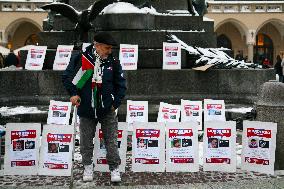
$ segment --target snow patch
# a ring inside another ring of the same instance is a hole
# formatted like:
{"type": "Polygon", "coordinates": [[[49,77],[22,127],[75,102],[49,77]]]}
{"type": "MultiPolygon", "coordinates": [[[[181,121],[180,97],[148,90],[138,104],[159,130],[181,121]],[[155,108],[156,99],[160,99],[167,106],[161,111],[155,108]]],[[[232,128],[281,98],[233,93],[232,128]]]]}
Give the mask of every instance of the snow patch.
{"type": "Polygon", "coordinates": [[[32,114],[41,113],[45,113],[48,111],[43,111],[37,109],[39,108],[35,107],[29,107],[19,106],[14,108],[8,107],[1,107],[0,110],[0,114],[2,114],[4,116],[16,115],[23,114],[32,114]]]}

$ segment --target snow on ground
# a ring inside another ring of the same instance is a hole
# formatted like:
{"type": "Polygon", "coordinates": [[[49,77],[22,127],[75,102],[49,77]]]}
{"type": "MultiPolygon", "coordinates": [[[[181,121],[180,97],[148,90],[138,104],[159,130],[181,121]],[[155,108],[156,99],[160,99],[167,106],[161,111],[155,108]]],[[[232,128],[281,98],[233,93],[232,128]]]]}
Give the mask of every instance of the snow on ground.
{"type": "Polygon", "coordinates": [[[0,113],[4,116],[16,115],[21,114],[32,114],[41,113],[45,113],[48,111],[43,111],[37,109],[39,108],[35,107],[29,107],[20,106],[12,108],[10,107],[1,107],[0,109],[0,113]]]}

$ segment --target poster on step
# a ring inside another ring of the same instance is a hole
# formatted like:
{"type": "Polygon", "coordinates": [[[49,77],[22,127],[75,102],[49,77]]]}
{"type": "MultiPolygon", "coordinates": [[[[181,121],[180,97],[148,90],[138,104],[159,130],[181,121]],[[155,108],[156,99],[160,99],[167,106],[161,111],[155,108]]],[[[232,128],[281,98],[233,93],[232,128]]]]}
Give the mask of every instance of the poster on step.
{"type": "Polygon", "coordinates": [[[121,65],[123,70],[137,70],[138,54],[138,45],[122,44],[120,44],[119,58],[120,62],[121,65]]]}
{"type": "Polygon", "coordinates": [[[45,57],[46,54],[47,46],[34,46],[30,49],[29,49],[25,65],[25,69],[30,70],[42,70],[45,57]]]}
{"type": "Polygon", "coordinates": [[[198,122],[198,130],[202,130],[202,101],[195,101],[185,100],[181,99],[181,122],[196,121],[198,122]]]}
{"type": "Polygon", "coordinates": [[[179,43],[171,43],[163,42],[163,69],[170,70],[176,70],[181,69],[181,44],[179,43]]]}
{"type": "Polygon", "coordinates": [[[129,131],[133,131],[133,123],[136,122],[148,122],[148,101],[137,101],[127,100],[127,114],[126,121],[128,124],[128,129],[129,131]]]}
{"type": "Polygon", "coordinates": [[[199,172],[199,153],[198,146],[199,148],[198,141],[198,125],[197,121],[191,121],[187,122],[171,123],[166,123],[166,172],[199,172]]]}
{"type": "Polygon", "coordinates": [[[164,172],[165,170],[165,123],[150,122],[146,123],[138,122],[134,122],[133,126],[132,145],[132,172],[164,172]]]}
{"type": "Polygon", "coordinates": [[[261,173],[274,175],[275,152],[276,148],[277,123],[268,122],[252,121],[244,121],[243,126],[242,145],[243,145],[241,158],[242,160],[241,169],[243,170],[259,172],[261,173]]]}
{"type": "Polygon", "coordinates": [[[54,124],[65,125],[69,125],[69,121],[70,117],[72,103],[71,102],[67,102],[57,101],[51,100],[50,102],[49,109],[48,113],[47,124],[54,124]]]}
{"type": "Polygon", "coordinates": [[[53,70],[65,70],[67,67],[70,61],[71,56],[74,46],[75,45],[58,45],[54,62],[53,66],[53,70]]]}
{"type": "Polygon", "coordinates": [[[4,175],[37,175],[38,171],[39,152],[40,146],[41,124],[39,123],[7,123],[6,127],[5,144],[4,170],[4,175]]]}
{"type": "Polygon", "coordinates": [[[236,122],[232,121],[210,121],[205,123],[204,135],[203,142],[203,171],[215,171],[232,172],[236,172],[236,122]]]}
{"type": "Polygon", "coordinates": [[[74,127],[70,125],[44,125],[43,130],[41,144],[40,158],[39,165],[39,175],[65,176],[71,176],[71,169],[73,165],[72,158],[72,153],[74,149],[73,141],[74,137],[74,127]]]}
{"type": "Polygon", "coordinates": [[[169,122],[179,122],[180,116],[180,105],[174,105],[162,102],[160,102],[160,105],[158,115],[157,122],[164,122],[162,123],[169,122]]]}
{"type": "Polygon", "coordinates": [[[225,114],[225,105],[224,100],[220,100],[204,99],[204,122],[209,121],[217,120],[222,121],[226,121],[225,114]]]}
{"type": "MultiPolygon", "coordinates": [[[[106,148],[103,136],[103,132],[100,124],[98,124],[96,130],[96,135],[94,141],[94,159],[93,161],[95,166],[94,167],[94,171],[105,172],[109,172],[109,167],[107,163],[106,154],[107,154],[106,149],[106,148]]],[[[121,160],[121,164],[119,166],[119,171],[121,172],[125,172],[126,165],[126,161],[127,141],[127,133],[128,135],[127,128],[127,123],[125,122],[119,122],[118,125],[117,142],[119,154],[121,160]]]]}

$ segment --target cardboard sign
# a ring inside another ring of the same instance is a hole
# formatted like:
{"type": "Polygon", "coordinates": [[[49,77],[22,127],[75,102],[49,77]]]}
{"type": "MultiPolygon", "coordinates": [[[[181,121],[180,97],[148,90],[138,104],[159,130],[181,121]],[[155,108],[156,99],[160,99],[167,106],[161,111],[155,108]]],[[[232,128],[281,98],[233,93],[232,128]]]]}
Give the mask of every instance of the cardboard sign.
{"type": "Polygon", "coordinates": [[[232,172],[236,172],[236,123],[232,121],[211,121],[209,122],[205,122],[204,137],[203,141],[204,145],[203,161],[203,167],[204,171],[215,171],[232,172]]]}
{"type": "Polygon", "coordinates": [[[53,70],[65,70],[67,67],[70,61],[71,56],[74,46],[75,45],[58,45],[54,62],[53,66],[53,70]]]}
{"type": "Polygon", "coordinates": [[[199,171],[199,166],[198,135],[198,124],[195,120],[190,122],[182,123],[166,123],[166,172],[195,172],[199,171]]]}
{"type": "Polygon", "coordinates": [[[148,122],[148,101],[135,101],[127,100],[127,114],[126,121],[128,124],[128,131],[133,131],[133,123],[136,122],[148,122]]]}
{"type": "Polygon", "coordinates": [[[40,143],[39,140],[41,132],[41,123],[7,123],[6,128],[5,148],[4,173],[6,175],[37,175],[38,171],[39,151],[39,147],[40,143]]]}
{"type": "Polygon", "coordinates": [[[119,55],[120,63],[122,67],[123,70],[137,70],[138,54],[138,45],[120,44],[120,51],[119,55]]]}
{"type": "Polygon", "coordinates": [[[50,102],[48,116],[47,120],[47,124],[56,124],[69,125],[69,121],[70,117],[72,103],[70,102],[64,102],[51,100],[50,102]]]}
{"type": "Polygon", "coordinates": [[[253,171],[268,174],[274,175],[274,166],[275,158],[276,142],[277,124],[269,122],[249,121],[243,121],[243,125],[242,146],[243,144],[242,153],[242,157],[241,155],[242,161],[241,168],[242,170],[253,171]]]}
{"type": "Polygon", "coordinates": [[[60,125],[62,126],[54,125],[43,125],[43,131],[41,144],[42,144],[40,153],[39,172],[40,175],[64,176],[71,176],[72,159],[72,152],[74,148],[73,144],[74,136],[74,127],[70,125],[60,125]]]}
{"type": "Polygon", "coordinates": [[[157,122],[164,122],[162,123],[169,122],[179,122],[180,116],[180,105],[174,105],[166,103],[160,102],[159,112],[158,115],[157,122]]]}
{"type": "Polygon", "coordinates": [[[164,42],[163,45],[163,69],[174,70],[181,69],[181,44],[179,43],[168,43],[164,42]]]}
{"type": "Polygon", "coordinates": [[[222,121],[226,121],[225,114],[225,105],[224,100],[218,100],[204,99],[204,121],[212,121],[216,120],[222,121]]]}
{"type": "Polygon", "coordinates": [[[132,172],[164,172],[165,168],[165,127],[164,123],[157,123],[153,122],[145,123],[135,122],[133,125],[132,146],[132,172]]]}
{"type": "MultiPolygon", "coordinates": [[[[107,163],[106,155],[107,153],[104,140],[103,137],[103,133],[101,129],[101,125],[99,124],[98,123],[96,130],[96,134],[94,142],[94,162],[95,168],[94,166],[94,171],[107,172],[109,172],[109,167],[107,163]]],[[[121,172],[125,172],[126,162],[127,141],[127,123],[123,123],[119,122],[118,125],[118,136],[117,140],[119,155],[120,155],[121,163],[119,166],[119,171],[121,172]]]]}
{"type": "Polygon", "coordinates": [[[202,101],[195,101],[185,100],[181,99],[181,122],[196,121],[198,122],[198,130],[202,130],[202,101]]]}
{"type": "Polygon", "coordinates": [[[26,60],[25,69],[30,70],[42,70],[45,57],[47,48],[47,46],[33,46],[28,52],[27,58],[26,60]]]}

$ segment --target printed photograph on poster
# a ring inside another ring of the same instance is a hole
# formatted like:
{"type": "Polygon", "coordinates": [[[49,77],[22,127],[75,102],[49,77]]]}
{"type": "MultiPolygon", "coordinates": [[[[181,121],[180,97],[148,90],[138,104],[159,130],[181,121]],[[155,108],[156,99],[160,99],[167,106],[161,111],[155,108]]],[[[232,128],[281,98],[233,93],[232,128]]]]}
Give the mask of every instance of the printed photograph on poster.
{"type": "Polygon", "coordinates": [[[181,122],[196,121],[198,122],[198,130],[202,130],[202,101],[195,101],[185,100],[181,99],[181,122]]]}
{"type": "Polygon", "coordinates": [[[198,126],[196,121],[188,121],[190,122],[170,123],[166,123],[166,172],[196,172],[199,170],[198,137],[198,126]]]}
{"type": "Polygon", "coordinates": [[[70,102],[64,102],[51,100],[50,102],[48,116],[47,120],[47,124],[56,124],[69,125],[70,114],[71,112],[71,107],[72,103],[70,102]]]}
{"type": "Polygon", "coordinates": [[[205,123],[205,127],[204,134],[205,134],[203,142],[204,147],[203,162],[204,163],[203,167],[204,171],[214,171],[235,172],[236,170],[236,123],[232,121],[210,121],[205,123]]]}
{"type": "Polygon", "coordinates": [[[157,122],[164,122],[162,123],[169,122],[179,122],[180,116],[180,105],[174,105],[162,102],[160,102],[160,105],[158,115],[157,122]]]}
{"type": "Polygon", "coordinates": [[[75,45],[58,45],[57,49],[53,66],[53,70],[65,70],[67,67],[70,61],[71,56],[74,46],[75,45]]]}
{"type": "Polygon", "coordinates": [[[4,174],[9,175],[29,175],[29,174],[33,175],[37,174],[38,170],[37,163],[39,160],[39,139],[41,131],[41,124],[29,123],[8,123],[6,132],[7,132],[6,136],[5,151],[6,151],[5,155],[4,174]]]}
{"type": "Polygon", "coordinates": [[[254,171],[262,173],[274,175],[274,168],[275,156],[276,142],[277,124],[268,122],[250,121],[244,121],[243,125],[244,125],[243,131],[242,142],[243,146],[242,151],[242,159],[241,170],[254,171]]]}
{"type": "Polygon", "coordinates": [[[224,100],[218,100],[204,99],[204,121],[209,121],[213,120],[226,121],[225,114],[225,105],[224,100]]]}
{"type": "Polygon", "coordinates": [[[138,54],[138,45],[120,44],[119,58],[120,62],[121,65],[123,70],[137,70],[138,54]]]}
{"type": "Polygon", "coordinates": [[[181,69],[181,45],[178,43],[169,43],[163,42],[163,69],[170,69],[174,70],[177,69],[181,69]]]}
{"type": "Polygon", "coordinates": [[[33,48],[29,49],[25,65],[25,69],[30,70],[42,70],[45,57],[47,48],[47,46],[33,46],[33,48]]]}
{"type": "Polygon", "coordinates": [[[164,153],[165,145],[164,143],[165,139],[165,128],[164,130],[165,125],[162,123],[156,123],[152,122],[150,123],[134,122],[133,127],[132,144],[132,171],[137,172],[163,172],[165,167],[164,161],[165,161],[164,153]]]}

